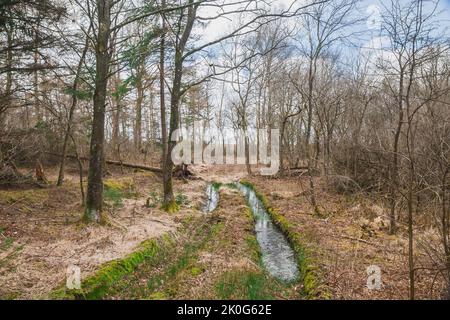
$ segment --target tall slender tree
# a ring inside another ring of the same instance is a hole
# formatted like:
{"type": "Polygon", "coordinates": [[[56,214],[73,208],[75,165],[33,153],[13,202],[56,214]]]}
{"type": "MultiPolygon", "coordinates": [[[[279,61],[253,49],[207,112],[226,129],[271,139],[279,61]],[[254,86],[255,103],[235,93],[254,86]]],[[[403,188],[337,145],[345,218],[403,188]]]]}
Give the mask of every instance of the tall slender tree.
{"type": "Polygon", "coordinates": [[[95,88],[93,102],[93,111],[92,130],[90,146],[90,155],[87,192],[86,205],[84,219],[89,222],[100,222],[102,218],[103,194],[103,174],[104,152],[105,122],[105,112],[106,106],[107,86],[109,75],[111,56],[110,44],[111,26],[111,9],[115,1],[107,0],[96,0],[97,21],[98,25],[95,46],[96,67],[95,88]]]}

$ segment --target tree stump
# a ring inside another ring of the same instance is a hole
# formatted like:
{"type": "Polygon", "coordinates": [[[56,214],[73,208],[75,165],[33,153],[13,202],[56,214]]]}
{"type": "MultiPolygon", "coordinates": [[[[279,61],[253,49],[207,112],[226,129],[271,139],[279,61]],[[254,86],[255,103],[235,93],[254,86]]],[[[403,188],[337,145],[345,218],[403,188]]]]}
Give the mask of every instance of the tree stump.
{"type": "Polygon", "coordinates": [[[178,165],[174,168],[173,173],[173,177],[177,178],[186,179],[194,176],[193,172],[190,171],[187,164],[181,164],[183,165],[178,165]]]}
{"type": "Polygon", "coordinates": [[[48,184],[48,181],[46,177],[45,178],[45,173],[42,165],[40,161],[38,160],[36,163],[36,170],[35,168],[36,179],[39,183],[48,184]]]}

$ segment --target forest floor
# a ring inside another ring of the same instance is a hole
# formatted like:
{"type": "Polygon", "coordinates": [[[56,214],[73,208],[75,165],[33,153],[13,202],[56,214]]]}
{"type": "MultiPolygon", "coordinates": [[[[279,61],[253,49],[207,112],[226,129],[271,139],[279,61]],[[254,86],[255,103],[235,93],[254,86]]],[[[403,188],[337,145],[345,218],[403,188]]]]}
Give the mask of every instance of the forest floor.
{"type": "MultiPolygon", "coordinates": [[[[34,299],[45,298],[56,289],[64,286],[68,265],[80,266],[82,279],[89,278],[110,261],[123,259],[136,250],[144,240],[154,239],[156,245],[144,261],[103,287],[99,299],[302,299],[302,283],[282,283],[270,277],[264,270],[255,236],[252,217],[242,196],[234,189],[221,187],[219,206],[212,214],[205,215],[201,210],[206,199],[205,190],[209,182],[228,183],[246,179],[286,221],[292,233],[302,235],[308,253],[317,266],[321,284],[328,292],[328,297],[335,299],[408,299],[407,240],[403,226],[395,236],[388,235],[385,220],[386,210],[378,200],[358,195],[340,195],[329,189],[323,179],[317,178],[317,196],[321,209],[321,216],[312,215],[305,178],[297,177],[277,179],[257,176],[247,177],[245,171],[238,166],[193,167],[196,178],[185,181],[175,179],[175,194],[181,209],[177,214],[168,214],[160,210],[162,182],[158,175],[146,172],[123,171],[110,165],[105,184],[105,203],[110,223],[102,226],[86,225],[81,221],[82,211],[75,167],[68,169],[65,185],[60,188],[50,186],[46,188],[26,187],[0,188],[0,299],[34,299]],[[382,290],[368,290],[366,268],[374,264],[381,268],[382,290]]],[[[428,228],[418,228],[416,252],[417,281],[416,286],[417,298],[424,299],[439,298],[445,285],[428,253],[427,248],[439,246],[435,232],[428,228]]],[[[55,183],[57,170],[47,169],[49,181],[55,183]]]]}
{"type": "MultiPolygon", "coordinates": [[[[318,265],[322,280],[328,289],[333,299],[409,299],[408,245],[406,224],[401,222],[396,235],[388,235],[388,209],[384,207],[380,199],[373,199],[365,195],[356,194],[344,195],[334,192],[323,179],[316,178],[316,196],[320,209],[320,216],[313,214],[314,210],[310,204],[307,179],[297,177],[278,179],[258,177],[248,179],[288,223],[290,230],[295,234],[301,235],[306,239],[305,243],[312,258],[318,265]],[[367,268],[373,265],[381,269],[381,290],[371,290],[367,288],[367,268]]],[[[415,231],[415,254],[416,282],[415,287],[417,299],[440,299],[445,288],[444,276],[439,269],[439,263],[434,261],[435,253],[440,247],[438,231],[422,225],[418,222],[415,231]]]]}
{"type": "Polygon", "coordinates": [[[175,242],[166,243],[162,249],[163,254],[149,262],[143,263],[132,273],[124,277],[108,288],[103,298],[108,299],[260,299],[301,299],[299,283],[285,284],[274,279],[267,274],[261,264],[259,248],[254,232],[252,215],[245,203],[244,199],[238,191],[224,187],[220,192],[221,197],[218,208],[211,214],[185,221],[179,231],[175,242]]]}
{"type": "Polygon", "coordinates": [[[54,186],[57,176],[56,168],[47,169],[46,175],[51,185],[45,188],[30,186],[11,187],[0,189],[0,284],[0,299],[33,299],[42,298],[55,287],[64,283],[68,266],[73,265],[80,267],[83,277],[92,273],[103,263],[120,258],[131,252],[144,240],[157,237],[176,230],[182,217],[191,214],[200,204],[204,195],[205,182],[200,180],[192,181],[190,187],[181,183],[176,183],[177,197],[178,201],[183,202],[183,209],[175,215],[169,215],[159,209],[159,205],[150,203],[150,208],[146,206],[147,198],[156,203],[161,189],[161,180],[159,176],[151,173],[126,171],[122,173],[120,169],[109,166],[110,173],[105,182],[105,209],[108,214],[108,224],[100,226],[86,225],[81,221],[83,213],[81,206],[79,187],[75,168],[68,168],[64,186],[59,188],[54,186]]]}

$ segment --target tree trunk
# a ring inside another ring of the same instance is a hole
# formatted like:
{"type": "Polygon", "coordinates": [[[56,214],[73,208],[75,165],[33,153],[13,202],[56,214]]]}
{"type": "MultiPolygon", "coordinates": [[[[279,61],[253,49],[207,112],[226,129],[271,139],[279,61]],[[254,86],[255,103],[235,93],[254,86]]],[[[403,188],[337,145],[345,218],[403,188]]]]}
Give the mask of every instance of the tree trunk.
{"type": "MultiPolygon", "coordinates": [[[[181,88],[182,72],[182,53],[177,50],[175,60],[175,67],[173,85],[171,97],[170,122],[169,135],[171,137],[174,132],[178,129],[179,123],[179,105],[181,88]]],[[[163,205],[166,211],[172,212],[177,210],[173,192],[172,177],[173,163],[171,154],[176,142],[170,140],[168,142],[168,148],[163,166],[164,201],[163,205]]]]}
{"type": "Polygon", "coordinates": [[[119,89],[120,83],[120,73],[118,72],[116,77],[115,80],[115,94],[113,97],[114,105],[114,109],[112,113],[112,135],[111,142],[113,151],[117,150],[120,142],[119,139],[120,133],[121,111],[121,106],[120,87],[119,89]]]}
{"type": "Polygon", "coordinates": [[[311,134],[312,128],[313,106],[312,96],[314,88],[315,66],[315,60],[310,61],[309,71],[308,92],[308,115],[306,132],[305,147],[305,151],[307,155],[307,159],[310,193],[310,200],[313,207],[315,213],[319,215],[319,209],[317,205],[315,194],[315,187],[312,173],[313,171],[313,161],[311,152],[310,147],[311,134]]]}
{"type": "Polygon", "coordinates": [[[73,92],[72,93],[72,101],[69,113],[67,126],[64,138],[60,165],[58,178],[57,182],[57,186],[62,186],[64,179],[64,175],[66,159],[68,147],[69,138],[71,134],[73,119],[74,112],[78,101],[77,96],[77,92],[79,81],[81,71],[84,63],[88,48],[89,40],[87,37],[85,44],[76,72],[74,81],[72,87],[73,92]]]}
{"type": "MultiPolygon", "coordinates": [[[[160,85],[160,102],[161,124],[161,133],[162,155],[162,162],[165,163],[167,156],[168,143],[167,130],[166,117],[165,96],[165,39],[166,25],[165,18],[166,17],[162,16],[162,31],[160,45],[160,61],[159,65],[160,85]]],[[[164,10],[166,1],[162,0],[161,5],[164,10]]]]}
{"type": "Polygon", "coordinates": [[[36,163],[35,172],[36,178],[39,183],[42,183],[47,184],[48,182],[47,178],[46,178],[44,170],[42,165],[40,161],[38,159],[36,163]]]}
{"type": "MultiPolygon", "coordinates": [[[[36,111],[36,115],[37,123],[40,123],[42,120],[42,114],[40,106],[39,95],[39,76],[37,68],[33,73],[33,78],[34,106],[36,111]]],[[[34,61],[33,61],[35,65],[38,65],[39,61],[38,42],[37,34],[35,34],[34,39],[34,46],[35,44],[34,53],[34,61]]]]}
{"type": "Polygon", "coordinates": [[[96,70],[95,89],[93,101],[94,112],[92,128],[92,133],[90,145],[90,157],[86,206],[84,218],[86,222],[100,222],[102,209],[103,195],[103,176],[104,139],[106,98],[108,77],[109,75],[109,67],[111,56],[109,52],[110,19],[111,15],[110,10],[111,4],[111,0],[97,0],[98,26],[99,24],[96,47],[96,70]]]}
{"type": "Polygon", "coordinates": [[[139,74],[137,79],[136,86],[137,90],[136,107],[136,114],[134,130],[134,136],[135,150],[140,153],[142,146],[142,113],[143,91],[143,83],[142,85],[143,78],[142,80],[143,74],[139,74]]]}
{"type": "Polygon", "coordinates": [[[252,174],[250,160],[250,156],[251,158],[250,152],[249,139],[247,130],[245,130],[244,133],[245,154],[245,157],[247,174],[251,176],[252,174]]]}
{"type": "Polygon", "coordinates": [[[6,109],[10,108],[12,89],[12,70],[11,72],[13,54],[12,50],[13,42],[13,35],[12,31],[8,28],[6,29],[7,35],[7,46],[8,46],[6,54],[6,66],[8,70],[6,74],[6,82],[5,93],[4,98],[0,100],[0,132],[4,127],[4,122],[6,118],[6,109]]]}
{"type": "Polygon", "coordinates": [[[408,189],[408,200],[407,198],[408,204],[408,248],[409,274],[410,288],[409,286],[410,296],[410,300],[415,300],[415,280],[414,259],[413,224],[413,182],[414,184],[413,177],[414,171],[411,167],[410,172],[410,179],[408,189]]]}
{"type": "Polygon", "coordinates": [[[284,160],[284,143],[285,131],[287,119],[285,116],[281,122],[280,134],[279,145],[279,162],[280,160],[279,174],[280,176],[284,176],[285,163],[284,160]]]}
{"type": "Polygon", "coordinates": [[[445,260],[447,275],[447,299],[450,299],[450,257],[449,238],[450,234],[449,233],[449,219],[447,211],[446,202],[447,202],[446,191],[447,186],[446,179],[448,173],[448,169],[443,176],[441,187],[441,191],[442,195],[441,199],[442,205],[442,215],[441,219],[442,223],[442,234],[443,244],[445,256],[445,260]]]}
{"type": "Polygon", "coordinates": [[[175,146],[176,142],[171,139],[174,132],[178,129],[180,120],[179,107],[180,101],[182,94],[181,90],[183,70],[183,56],[186,45],[191,33],[196,16],[196,12],[199,4],[193,4],[194,0],[189,0],[189,5],[187,19],[185,27],[181,37],[175,50],[174,67],[174,73],[173,84],[171,94],[171,106],[170,123],[168,144],[168,148],[163,165],[163,189],[164,193],[163,208],[169,212],[177,211],[178,209],[174,196],[173,191],[172,177],[173,163],[171,156],[172,151],[175,146]]]}
{"type": "Polygon", "coordinates": [[[404,81],[403,68],[400,72],[399,93],[398,101],[399,115],[398,122],[396,130],[394,137],[393,156],[393,164],[390,191],[390,234],[395,234],[396,230],[396,214],[397,189],[399,184],[398,179],[399,164],[398,157],[399,142],[402,128],[403,124],[403,86],[404,81]]]}

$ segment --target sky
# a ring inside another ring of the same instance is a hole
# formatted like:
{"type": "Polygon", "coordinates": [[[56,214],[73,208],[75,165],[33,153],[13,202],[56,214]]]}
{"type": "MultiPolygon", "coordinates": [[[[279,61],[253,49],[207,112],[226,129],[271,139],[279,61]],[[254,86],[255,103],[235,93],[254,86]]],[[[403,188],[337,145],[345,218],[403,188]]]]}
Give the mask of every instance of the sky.
{"type": "MultiPolygon", "coordinates": [[[[234,15],[229,15],[225,18],[216,19],[209,23],[205,29],[196,31],[203,35],[202,36],[202,41],[206,43],[214,40],[232,30],[236,25],[238,14],[232,14],[234,15]]],[[[359,15],[369,16],[375,14],[377,9],[382,7],[382,2],[387,3],[387,1],[379,0],[362,0],[359,5],[359,15]]],[[[444,28],[450,28],[450,0],[441,0],[439,4],[439,11],[441,11],[439,18],[441,21],[440,25],[444,28]]],[[[291,7],[294,9],[309,1],[306,0],[272,0],[272,8],[287,8],[291,7]]],[[[219,8],[208,7],[200,8],[200,16],[213,16],[218,13],[219,8]]],[[[369,22],[360,26],[361,30],[367,31],[376,27],[373,23],[369,22]]],[[[238,6],[227,8],[238,8],[238,6]]],[[[228,0],[223,2],[233,2],[228,0]]],[[[425,0],[425,2],[430,2],[430,0],[425,0]]]]}
{"type": "MultiPolygon", "coordinates": [[[[390,0],[386,1],[380,0],[361,0],[358,5],[358,9],[355,13],[355,17],[363,17],[362,21],[357,25],[353,26],[349,32],[358,32],[358,37],[348,37],[345,43],[340,43],[338,46],[341,55],[346,55],[350,58],[355,55],[362,54],[373,57],[374,61],[380,53],[380,49],[384,48],[389,44],[389,40],[380,34],[381,27],[379,13],[383,11],[383,2],[386,6],[390,0]]],[[[197,27],[195,33],[201,35],[201,39],[194,44],[199,45],[213,41],[229,33],[237,27],[239,18],[248,21],[252,16],[248,14],[243,15],[235,13],[228,15],[224,18],[215,19],[208,23],[205,28],[197,27]]],[[[440,30],[436,30],[436,34],[447,34],[450,36],[450,22],[450,0],[441,0],[438,7],[439,17],[438,15],[440,30]]],[[[313,0],[272,0],[271,10],[280,10],[280,8],[297,8],[313,0]]],[[[200,9],[199,15],[203,17],[214,17],[221,9],[217,7],[204,7],[200,9]]],[[[216,46],[209,50],[219,56],[222,48],[216,46]]],[[[237,10],[242,5],[228,6],[221,10],[237,10]]],[[[221,0],[227,4],[240,1],[226,0],[221,0]]],[[[432,0],[423,0],[430,8],[432,0]]],[[[293,19],[287,19],[287,23],[294,26],[293,19]]],[[[406,2],[407,0],[397,0],[406,2]]]]}
{"type": "MultiPolygon", "coordinates": [[[[339,45],[342,55],[346,55],[350,63],[355,60],[354,56],[362,54],[366,55],[371,58],[369,63],[375,71],[375,62],[381,53],[386,59],[385,52],[381,49],[388,45],[389,41],[380,34],[380,29],[379,17],[377,21],[377,13],[383,10],[383,2],[386,6],[388,1],[376,0],[361,0],[358,6],[359,10],[355,13],[364,18],[359,25],[352,27],[351,32],[355,32],[363,31],[364,35],[358,37],[339,45]]],[[[198,28],[195,32],[203,37],[196,45],[213,41],[227,34],[236,27],[239,15],[240,14],[237,13],[227,16],[227,18],[215,19],[207,25],[204,29],[198,28]]],[[[450,17],[450,0],[441,0],[438,7],[440,30],[435,32],[450,36],[450,17]]],[[[294,9],[309,0],[272,0],[273,5],[272,8],[289,8],[292,4],[294,9]]],[[[213,8],[209,7],[200,9],[200,16],[209,17],[215,16],[219,12],[217,8],[213,8]]],[[[213,94],[212,101],[214,105],[218,104],[222,85],[217,88],[217,95],[213,94]]],[[[220,58],[221,47],[216,48],[214,49],[220,58]]],[[[242,15],[243,19],[250,19],[250,15],[242,15]]],[[[227,99],[233,99],[231,95],[227,95],[227,99]]],[[[224,0],[225,3],[229,3],[233,0],[224,0]]],[[[430,3],[430,0],[423,1],[430,3]]],[[[300,54],[297,58],[301,59],[300,54]]],[[[406,0],[397,0],[400,1],[408,1],[406,0]]]]}
{"type": "MultiPolygon", "coordinates": [[[[236,24],[237,19],[239,15],[237,14],[231,14],[233,15],[228,15],[224,18],[216,19],[209,23],[207,27],[203,32],[203,39],[206,43],[214,40],[218,37],[222,36],[228,32],[230,32],[236,24]]],[[[276,9],[285,8],[297,8],[308,1],[302,0],[272,0],[272,8],[276,9]]],[[[206,7],[202,7],[199,12],[199,16],[213,16],[220,12],[220,8],[206,7]]],[[[235,5],[237,6],[228,7],[227,10],[236,10],[242,8],[242,5],[235,5]]],[[[230,2],[234,1],[224,0],[223,3],[230,2]]]]}

